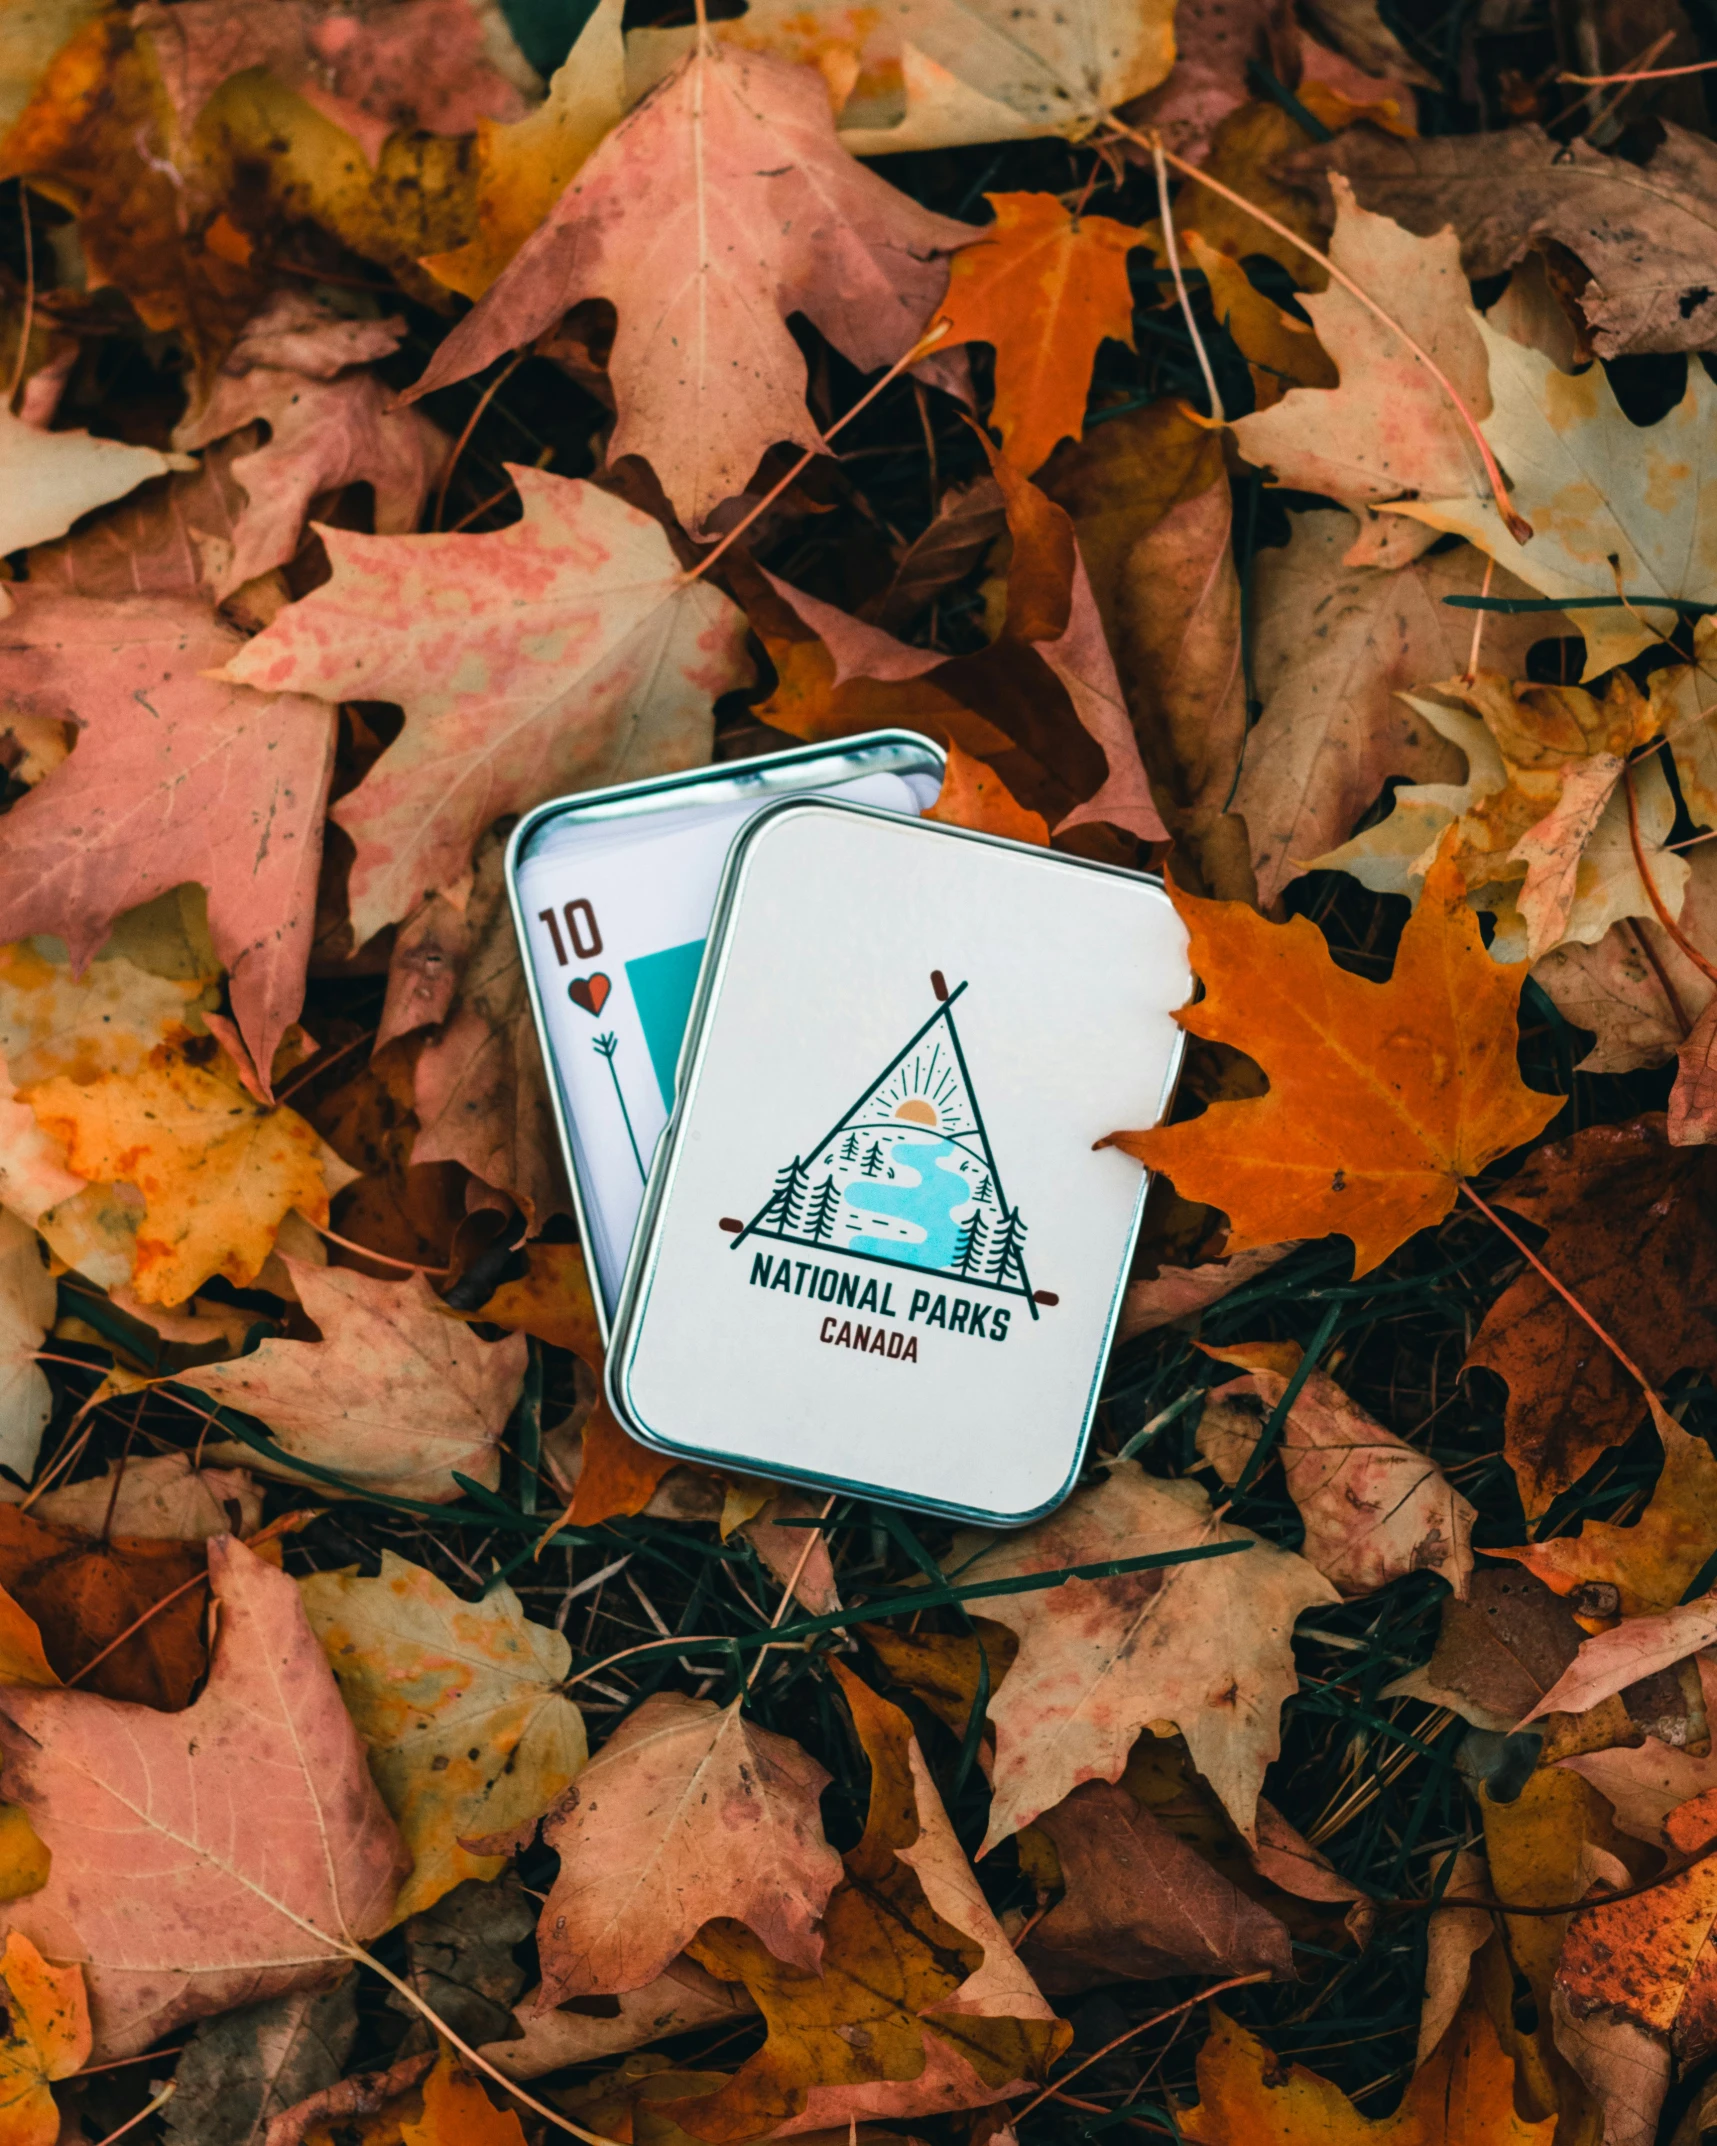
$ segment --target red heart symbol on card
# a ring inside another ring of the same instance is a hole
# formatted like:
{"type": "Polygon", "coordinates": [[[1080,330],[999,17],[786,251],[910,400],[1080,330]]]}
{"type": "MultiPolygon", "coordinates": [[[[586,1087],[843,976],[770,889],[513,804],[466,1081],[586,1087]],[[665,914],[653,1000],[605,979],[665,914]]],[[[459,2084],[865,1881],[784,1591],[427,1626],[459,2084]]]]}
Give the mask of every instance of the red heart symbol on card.
{"type": "Polygon", "coordinates": [[[578,978],[569,983],[568,994],[571,1000],[593,1016],[599,1016],[610,994],[612,987],[610,979],[598,971],[587,978],[578,978]]]}

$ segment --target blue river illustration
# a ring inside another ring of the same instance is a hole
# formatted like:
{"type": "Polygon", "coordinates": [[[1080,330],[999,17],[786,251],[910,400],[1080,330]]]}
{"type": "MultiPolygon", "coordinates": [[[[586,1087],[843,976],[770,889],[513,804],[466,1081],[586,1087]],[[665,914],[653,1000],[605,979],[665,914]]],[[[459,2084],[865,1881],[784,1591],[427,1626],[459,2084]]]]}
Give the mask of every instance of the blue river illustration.
{"type": "Polygon", "coordinates": [[[972,1159],[943,1136],[910,1134],[893,1138],[888,1157],[891,1178],[850,1178],[841,1191],[846,1203],[860,1212],[860,1228],[842,1233],[851,1249],[872,1251],[929,1270],[945,1270],[954,1263],[961,1233],[960,1220],[973,1209],[973,1190],[967,1175],[972,1159]],[[872,1215],[889,1216],[924,1234],[919,1237],[867,1227],[872,1215]]]}

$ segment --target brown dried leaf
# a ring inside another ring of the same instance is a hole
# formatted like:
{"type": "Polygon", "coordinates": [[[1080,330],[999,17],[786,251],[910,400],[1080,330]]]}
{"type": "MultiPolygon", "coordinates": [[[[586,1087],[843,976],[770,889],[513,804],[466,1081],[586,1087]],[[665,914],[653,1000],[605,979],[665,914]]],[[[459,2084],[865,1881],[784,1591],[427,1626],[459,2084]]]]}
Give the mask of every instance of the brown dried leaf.
{"type": "Polygon", "coordinates": [[[773,1954],[814,1976],[824,1955],[817,1924],[840,1873],[840,1859],[824,1840],[816,1801],[829,1776],[795,1744],[745,1721],[738,1708],[657,1692],[627,1716],[543,1832],[561,1858],[561,1872],[543,1907],[538,1940],[544,1980],[540,2008],[590,1994],[642,1989],[656,1980],[705,1923],[730,1916],[752,1929],[773,1954]]]}

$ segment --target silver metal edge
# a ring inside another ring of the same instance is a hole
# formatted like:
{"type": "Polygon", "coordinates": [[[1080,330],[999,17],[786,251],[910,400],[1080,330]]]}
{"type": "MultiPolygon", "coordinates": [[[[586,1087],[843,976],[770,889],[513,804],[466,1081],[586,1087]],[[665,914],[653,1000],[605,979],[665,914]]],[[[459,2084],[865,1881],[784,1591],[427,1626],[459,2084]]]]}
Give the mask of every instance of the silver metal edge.
{"type": "MultiPolygon", "coordinates": [[[[705,1050],[707,1019],[727,963],[730,918],[738,902],[753,845],[765,825],[791,812],[834,812],[875,819],[895,817],[867,807],[825,799],[785,798],[761,809],[735,837],[724,870],[680,1060],[676,1108],[658,1148],[630,1250],[605,1363],[604,1386],[611,1410],[628,1433],[650,1448],[695,1465],[728,1465],[742,1473],[854,1495],[941,1517],[999,1528],[1024,1528],[1053,1511],[1071,1491],[1083,1469],[1097,1405],[1142,1224],[1152,1174],[1141,1169],[1140,1186],[1067,1477],[1051,1497],[1025,1513],[1008,1513],[921,1498],[809,1469],[789,1471],[759,1463],[756,1457],[681,1445],[648,1429],[631,1406],[626,1388],[640,1311],[648,1299],[657,1251],[657,1227],[676,1171],[682,1132],[681,1100],[694,1094],[705,1050]]],[[[1131,881],[1172,909],[1162,878],[940,823],[929,823],[927,833],[1030,855],[1054,864],[1131,881]]],[[[1160,1123],[1172,1104],[1186,1048],[1185,1032],[1178,1030],[1154,1121],[1160,1123]]]]}
{"type": "MultiPolygon", "coordinates": [[[[644,795],[698,787],[764,770],[825,758],[832,759],[894,747],[909,748],[945,768],[946,752],[930,738],[905,729],[885,729],[730,762],[714,762],[696,769],[614,785],[547,801],[523,815],[507,841],[503,862],[504,885],[515,934],[581,1249],[590,1243],[590,1231],[561,1084],[555,1072],[547,1025],[518,890],[518,872],[531,839],[547,820],[644,795]]],[[[610,1325],[598,1276],[589,1274],[595,1316],[605,1349],[610,1341],[610,1325]]],[[[759,808],[765,811],[793,799],[781,799],[759,808]]]]}

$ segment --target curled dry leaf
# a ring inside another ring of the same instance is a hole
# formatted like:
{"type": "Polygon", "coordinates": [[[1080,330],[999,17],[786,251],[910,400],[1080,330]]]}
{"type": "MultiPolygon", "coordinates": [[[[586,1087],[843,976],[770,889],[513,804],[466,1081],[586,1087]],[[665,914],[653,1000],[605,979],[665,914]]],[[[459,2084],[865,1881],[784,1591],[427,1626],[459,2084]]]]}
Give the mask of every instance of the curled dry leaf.
{"type": "Polygon", "coordinates": [[[1482,671],[1434,688],[1449,704],[1403,695],[1409,708],[1467,758],[1466,784],[1408,786],[1396,793],[1389,817],[1311,863],[1350,872],[1373,890],[1413,896],[1445,832],[1474,904],[1496,918],[1495,958],[1538,960],[1566,941],[1597,942],[1622,916],[1655,916],[1660,901],[1673,917],[1682,905],[1689,869],[1685,859],[1666,847],[1675,819],[1674,798],[1657,758],[1623,772],[1627,756],[1657,732],[1659,711],[1619,673],[1601,700],[1577,688],[1513,684],[1497,673],[1482,671]],[[1630,792],[1651,887],[1642,874],[1629,819],[1630,792]]]}
{"type": "Polygon", "coordinates": [[[635,1991],[654,1984],[704,1924],[726,1916],[751,1929],[771,1954],[814,1976],[824,1956],[818,1922],[841,1873],[840,1859],[823,1837],[817,1799],[830,1777],[794,1743],[745,1721],[737,1703],[727,1708],[674,1694],[655,1693],[624,1720],[543,1833],[562,1866],[543,1908],[538,1937],[543,1976],[540,2007],[598,1993],[635,1991]]]}
{"type": "Polygon", "coordinates": [[[466,1603],[430,1572],[385,1550],[377,1578],[317,1573],[300,1583],[305,1611],[340,1683],[342,1697],[369,1749],[371,1771],[414,1861],[395,1906],[394,1920],[419,1912],[466,1880],[498,1878],[506,1857],[474,1852],[464,1842],[529,1829],[575,1780],[586,1760],[585,1732],[578,1708],[557,1689],[571,1666],[571,1649],[561,1632],[527,1621],[517,1597],[503,1581],[466,1603]]]}
{"type": "MultiPolygon", "coordinates": [[[[372,487],[375,531],[384,535],[411,532],[451,448],[445,434],[418,411],[390,412],[390,394],[373,372],[345,368],[390,354],[404,323],[355,324],[297,293],[282,293],[248,327],[224,362],[210,394],[173,434],[179,448],[201,449],[261,420],[269,427],[268,442],[230,461],[230,476],[248,495],[229,540],[214,536],[213,593],[224,600],[243,584],[295,557],[314,498],[353,483],[372,487]]],[[[189,0],[193,15],[205,0],[189,0]]]]}
{"type": "Polygon", "coordinates": [[[1105,1579],[1073,1580],[1036,1592],[971,1598],[968,1610],[1006,1626],[1019,1636],[1020,1653],[989,1707],[997,1738],[987,1849],[1061,1800],[1083,1780],[1119,1778],[1138,1730],[1151,1719],[1172,1719],[1184,1734],[1196,1764],[1249,1841],[1262,1775],[1277,1751],[1280,1704],[1297,1686],[1291,1650],[1292,1627],[1302,1609],[1339,1600],[1335,1588],[1303,1559],[1213,1516],[1205,1491],[1190,1481],[1159,1481],[1123,1461],[1097,1486],[1077,1491],[1059,1512],[1016,1538],[958,1537],[949,1559],[967,1585],[1124,1557],[1235,1542],[1250,1546],[1238,1553],[1105,1579]]]}
{"type": "Polygon", "coordinates": [[[494,534],[366,537],[327,532],[332,578],[232,657],[226,676],[273,690],[396,702],[406,710],[406,731],[333,813],[358,846],[349,884],[353,926],[360,943],[466,873],[479,837],[494,820],[560,792],[687,767],[707,754],[712,699],[746,677],[740,613],[715,588],[683,577],[661,524],[592,485],[516,467],[522,519],[494,534]]]}
{"type": "Polygon", "coordinates": [[[522,1382],[527,1352],[522,1336],[487,1344],[443,1313],[422,1274],[401,1283],[380,1282],[353,1269],[321,1268],[290,1258],[284,1262],[306,1314],[322,1330],[320,1342],[268,1339],[248,1356],[187,1372],[180,1381],[220,1403],[258,1417],[275,1433],[279,1454],[240,1449],[251,1465],[292,1481],[294,1460],[332,1471],[360,1490],[447,1503],[461,1495],[452,1475],[457,1470],[492,1489],[500,1480],[498,1444],[522,1382]]]}
{"type": "MultiPolygon", "coordinates": [[[[1432,1571],[1448,1582],[1455,1595],[1464,1597],[1472,1567],[1471,1534],[1476,1514],[1435,1463],[1384,1428],[1325,1374],[1314,1370],[1304,1382],[1281,1429],[1278,1447],[1290,1495],[1307,1525],[1302,1555],[1347,1597],[1368,1593],[1409,1571],[1432,1571]]],[[[1209,1347],[1218,1360],[1244,1368],[1248,1375],[1211,1390],[1198,1429],[1198,1448],[1230,1488],[1241,1479],[1266,1422],[1279,1405],[1303,1355],[1297,1343],[1209,1347]]]]}
{"type": "Polygon", "coordinates": [[[1583,1712],[1626,1687],[1717,1643],[1717,1598],[1709,1595],[1655,1616],[1630,1617],[1584,1641],[1575,1659],[1523,1720],[1522,1725],[1552,1711],[1583,1712]]]}
{"type": "Polygon", "coordinates": [[[405,1862],[399,1839],[368,1778],[362,1748],[290,1581],[228,1537],[209,1546],[211,1581],[223,1614],[208,1687],[190,1711],[168,1716],[75,1691],[0,1694],[0,1733],[8,1795],[25,1810],[53,1857],[47,1885],[6,1908],[7,1923],[50,1956],[84,1962],[98,2062],[142,2050],[178,2024],[333,1978],[354,1944],[384,1927],[405,1862]]]}
{"type": "Polygon", "coordinates": [[[822,440],[805,404],[806,362],[785,326],[786,313],[799,309],[864,372],[887,366],[913,346],[946,286],[946,255],[975,236],[970,227],[927,212],[858,164],[837,142],[822,79],[773,57],[715,42],[692,53],[595,151],[553,210],[464,322],[443,342],[415,391],[418,395],[475,373],[508,350],[530,341],[582,299],[607,298],[620,316],[609,366],[619,416],[608,455],[640,455],[651,464],[681,521],[697,532],[723,501],[743,490],[769,447],[783,440],[814,449],[822,440]]]}
{"type": "Polygon", "coordinates": [[[725,1980],[743,1982],[765,2016],[769,2038],[723,2087],[669,2107],[672,2119],[713,2146],[755,2138],[767,2128],[780,2137],[875,2118],[903,2118],[990,2105],[1043,2075],[1070,2038],[1012,1952],[960,1848],[907,1719],[838,1663],[835,1671],[872,1770],[865,1835],[844,1859],[846,1878],[828,1899],[821,1974],[783,1963],[740,1923],[711,1924],[691,1949],[694,1958],[725,1980]]]}
{"type": "Polygon", "coordinates": [[[191,879],[208,889],[210,932],[229,975],[233,1008],[253,1057],[265,1071],[302,1003],[334,743],[333,711],[295,692],[252,693],[209,676],[241,646],[240,638],[201,603],[164,598],[117,601],[37,591],[25,584],[0,625],[0,691],[25,711],[81,725],[72,756],[12,809],[0,886],[0,937],[59,933],[79,966],[98,950],[121,913],[191,879]]]}
{"type": "MultiPolygon", "coordinates": [[[[1590,1072],[1617,1072],[1664,1063],[1673,1058],[1717,994],[1717,987],[1652,918],[1634,917],[1614,926],[1594,947],[1565,943],[1535,967],[1534,978],[1569,1022],[1595,1033],[1595,1043],[1575,1070],[1590,1072]]],[[[1717,845],[1700,844],[1685,852],[1689,870],[1678,920],[1681,935],[1697,948],[1717,945],[1717,845]]],[[[1652,794],[1640,792],[1642,841],[1649,842],[1648,816],[1652,794]]]]}
{"type": "Polygon", "coordinates": [[[1207,994],[1177,1017],[1189,1032],[1233,1045],[1256,1057],[1272,1081],[1265,1098],[1216,1104],[1193,1121],[1110,1137],[1149,1167],[1167,1172],[1183,1197],[1219,1203],[1232,1218],[1231,1251],[1339,1230],[1355,1240],[1355,1274],[1367,1273],[1416,1230],[1441,1219],[1455,1203],[1459,1181],[1544,1129],[1560,1100],[1528,1090],[1516,1071],[1517,1006],[1526,965],[1495,963],[1486,950],[1455,863],[1441,856],[1427,874],[1422,900],[1402,933],[1392,976],[1381,984],[1337,968],[1319,931],[1304,917],[1273,926],[1243,904],[1206,901],[1171,890],[1192,934],[1192,965],[1207,994]]]}

